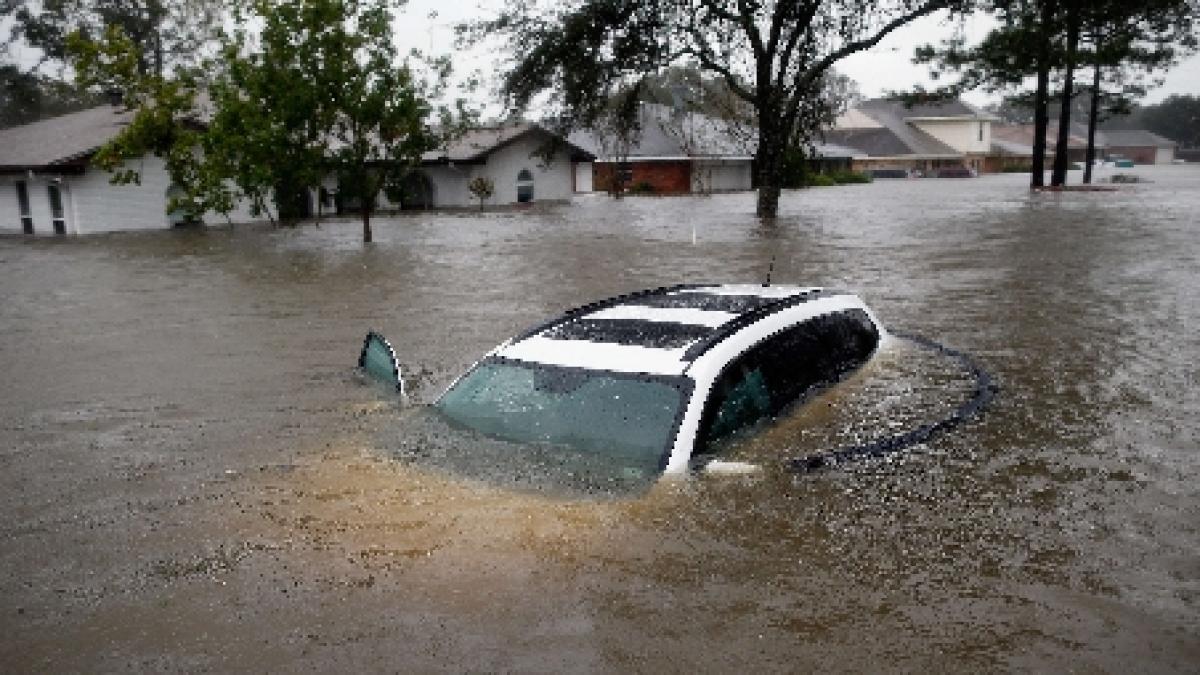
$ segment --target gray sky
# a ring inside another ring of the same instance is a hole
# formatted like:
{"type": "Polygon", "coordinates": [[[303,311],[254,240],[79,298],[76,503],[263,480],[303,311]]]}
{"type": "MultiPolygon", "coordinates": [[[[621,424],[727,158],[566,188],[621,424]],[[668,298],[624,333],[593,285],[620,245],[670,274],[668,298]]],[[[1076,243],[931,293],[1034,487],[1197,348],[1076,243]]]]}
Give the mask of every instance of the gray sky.
{"type": "MultiPolygon", "coordinates": [[[[954,28],[939,16],[931,16],[917,21],[893,33],[874,49],[851,56],[838,66],[839,70],[857,81],[863,94],[869,97],[881,95],[890,90],[905,90],[917,84],[933,85],[926,67],[912,64],[911,57],[915,46],[929,42],[936,42],[952,33],[954,28]]],[[[452,27],[457,22],[479,18],[494,12],[506,4],[501,0],[410,0],[397,26],[397,34],[406,49],[414,47],[424,50],[454,51],[452,27]]],[[[1200,95],[1200,55],[1196,55],[1167,72],[1164,85],[1151,91],[1143,102],[1150,103],[1158,102],[1170,94],[1200,95]]],[[[485,76],[494,74],[499,56],[478,48],[467,52],[455,52],[456,71],[479,69],[485,76]]],[[[969,37],[981,38],[994,23],[989,17],[980,16],[966,19],[964,27],[969,37]]],[[[965,97],[972,102],[982,104],[990,101],[986,94],[972,93],[965,97]]]]}
{"type": "MultiPolygon", "coordinates": [[[[463,52],[454,48],[453,26],[457,23],[490,15],[505,5],[504,0],[410,0],[395,24],[397,39],[404,51],[415,48],[428,52],[453,54],[456,72],[461,75],[477,69],[487,78],[495,75],[502,55],[491,53],[484,46],[463,52]]],[[[837,69],[854,79],[866,97],[879,96],[890,90],[905,90],[917,84],[933,85],[926,68],[911,63],[911,56],[916,45],[941,40],[955,29],[941,17],[931,15],[893,33],[874,49],[854,55],[839,64],[837,69]]],[[[1155,103],[1172,94],[1200,95],[1200,55],[1194,55],[1166,73],[1164,85],[1151,91],[1143,102],[1155,103]]],[[[964,28],[970,37],[981,38],[993,24],[990,18],[980,16],[965,19],[964,28]]],[[[973,93],[965,97],[972,102],[982,105],[990,100],[983,93],[973,93]]],[[[20,55],[32,65],[33,54],[20,55]]],[[[500,112],[498,106],[492,106],[489,115],[500,112]]]]}

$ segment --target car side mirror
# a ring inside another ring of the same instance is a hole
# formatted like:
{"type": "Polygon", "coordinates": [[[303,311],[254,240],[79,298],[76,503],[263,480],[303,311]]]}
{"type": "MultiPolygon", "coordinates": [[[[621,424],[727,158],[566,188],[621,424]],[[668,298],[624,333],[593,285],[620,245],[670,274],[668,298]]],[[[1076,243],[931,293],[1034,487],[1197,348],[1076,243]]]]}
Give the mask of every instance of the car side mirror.
{"type": "Polygon", "coordinates": [[[365,375],[386,385],[393,388],[403,396],[405,392],[401,369],[391,345],[384,337],[374,331],[369,331],[364,340],[357,365],[365,375]]]}

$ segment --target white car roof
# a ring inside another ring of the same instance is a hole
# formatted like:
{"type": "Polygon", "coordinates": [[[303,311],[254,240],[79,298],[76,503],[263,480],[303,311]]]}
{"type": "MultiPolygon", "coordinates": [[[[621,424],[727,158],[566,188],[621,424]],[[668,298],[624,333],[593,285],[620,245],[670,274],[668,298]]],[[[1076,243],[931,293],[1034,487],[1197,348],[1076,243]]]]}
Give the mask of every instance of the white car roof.
{"type": "Polygon", "coordinates": [[[684,374],[699,355],[768,317],[787,312],[790,324],[848,307],[866,307],[852,294],[817,287],[740,285],[697,285],[669,287],[634,293],[580,307],[508,341],[493,351],[492,355],[527,362],[619,372],[677,376],[684,374]]]}

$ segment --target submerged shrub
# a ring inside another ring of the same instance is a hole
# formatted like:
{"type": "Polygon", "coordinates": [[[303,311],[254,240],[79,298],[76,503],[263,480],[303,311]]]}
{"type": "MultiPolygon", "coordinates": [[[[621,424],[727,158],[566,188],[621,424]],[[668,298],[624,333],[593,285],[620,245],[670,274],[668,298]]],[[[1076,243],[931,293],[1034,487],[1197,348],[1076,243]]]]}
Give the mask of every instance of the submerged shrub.
{"type": "Polygon", "coordinates": [[[865,172],[858,172],[850,170],[831,171],[828,175],[836,184],[852,184],[869,183],[873,181],[871,175],[865,172]]]}

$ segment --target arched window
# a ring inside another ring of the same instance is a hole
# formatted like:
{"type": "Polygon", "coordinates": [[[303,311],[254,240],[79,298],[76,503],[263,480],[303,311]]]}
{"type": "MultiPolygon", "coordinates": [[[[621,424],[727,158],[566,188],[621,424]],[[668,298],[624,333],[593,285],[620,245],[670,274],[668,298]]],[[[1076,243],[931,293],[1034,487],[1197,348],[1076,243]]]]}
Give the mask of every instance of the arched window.
{"type": "Polygon", "coordinates": [[[517,180],[517,202],[524,203],[532,202],[534,198],[534,182],[532,173],[527,169],[523,169],[518,173],[517,180]]]}

